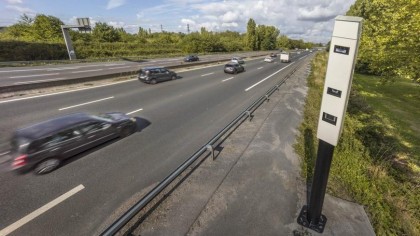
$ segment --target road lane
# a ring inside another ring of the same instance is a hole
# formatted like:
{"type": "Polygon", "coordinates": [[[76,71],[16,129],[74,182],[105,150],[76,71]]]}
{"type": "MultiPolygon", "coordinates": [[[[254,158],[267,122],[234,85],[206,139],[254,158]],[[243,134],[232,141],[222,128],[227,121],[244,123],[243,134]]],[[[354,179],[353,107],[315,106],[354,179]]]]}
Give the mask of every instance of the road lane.
{"type": "MultiPolygon", "coordinates": [[[[0,220],[0,230],[43,204],[40,198],[52,199],[57,190],[63,192],[76,184],[81,183],[88,189],[70,201],[62,204],[38,219],[17,230],[17,234],[40,234],[45,233],[57,235],[74,234],[94,234],[97,228],[112,212],[133,195],[162,179],[166,174],[204,143],[257,97],[273,83],[269,80],[247,93],[243,90],[252,84],[271,74],[285,64],[269,64],[265,70],[255,70],[263,63],[259,61],[246,63],[247,71],[236,75],[229,83],[222,83],[223,79],[233,78],[222,72],[222,66],[181,73],[182,79],[153,85],[142,84],[137,81],[97,89],[75,92],[70,94],[47,97],[13,103],[6,106],[0,103],[0,108],[5,108],[7,117],[9,111],[14,111],[16,115],[26,117],[16,122],[22,124],[30,120],[35,121],[54,115],[62,114],[56,108],[67,103],[112,95],[116,97],[101,103],[94,103],[78,108],[75,112],[85,111],[94,112],[119,111],[128,112],[137,111],[136,116],[147,118],[152,124],[141,132],[124,139],[116,141],[88,153],[48,175],[35,177],[31,175],[16,176],[9,174],[0,177],[0,184],[9,191],[0,195],[1,201],[0,205],[5,217],[0,220]],[[211,76],[202,77],[199,75],[214,72],[211,76]],[[64,216],[74,216],[70,220],[64,216]],[[56,227],[46,227],[52,224],[56,227]],[[22,203],[22,207],[15,207],[22,203]]],[[[8,129],[9,123],[1,121],[0,130],[8,129]]]]}
{"type": "MultiPolygon", "coordinates": [[[[145,60],[139,62],[126,60],[126,61],[94,63],[82,63],[63,65],[57,65],[37,66],[37,68],[20,68],[10,67],[0,68],[0,87],[5,86],[12,85],[16,83],[25,82],[29,79],[32,80],[37,80],[37,77],[41,79],[54,79],[48,72],[54,71],[59,73],[59,77],[64,77],[68,79],[73,79],[87,77],[91,76],[106,75],[112,71],[112,73],[121,73],[131,71],[136,71],[143,67],[152,66],[163,66],[187,64],[195,65],[193,64],[195,63],[183,62],[183,57],[178,57],[174,58],[163,58],[150,61],[145,60]],[[114,69],[110,69],[108,68],[114,65],[114,69]]],[[[200,56],[200,61],[227,60],[236,54],[220,54],[216,55],[206,55],[200,56]]],[[[264,54],[264,52],[248,52],[246,53],[240,53],[239,55],[249,56],[259,54],[264,54]]]]}

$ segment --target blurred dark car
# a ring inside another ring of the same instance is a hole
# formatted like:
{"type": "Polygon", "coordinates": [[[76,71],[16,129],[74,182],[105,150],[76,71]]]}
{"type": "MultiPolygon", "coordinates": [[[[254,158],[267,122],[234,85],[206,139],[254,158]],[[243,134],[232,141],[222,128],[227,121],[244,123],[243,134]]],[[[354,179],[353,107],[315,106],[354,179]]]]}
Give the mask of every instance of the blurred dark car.
{"type": "Polygon", "coordinates": [[[42,174],[50,172],[58,167],[63,160],[115,138],[127,136],[136,131],[136,124],[135,119],[130,117],[123,113],[116,112],[97,115],[92,115],[84,113],[78,113],[56,118],[16,130],[11,140],[11,166],[13,170],[22,173],[32,170],[37,174],[42,174]]]}
{"type": "Polygon", "coordinates": [[[199,61],[199,57],[195,55],[188,55],[188,56],[184,58],[184,62],[188,62],[199,61]]]}
{"type": "Polygon", "coordinates": [[[159,82],[170,80],[174,80],[178,78],[177,74],[174,72],[162,67],[147,67],[140,70],[138,77],[139,80],[146,83],[155,84],[159,82]]]}
{"type": "Polygon", "coordinates": [[[245,69],[241,64],[237,63],[229,62],[231,63],[226,64],[224,68],[224,72],[226,73],[237,74],[239,72],[244,72],[245,70],[245,69]]]}
{"type": "Polygon", "coordinates": [[[272,53],[271,52],[270,57],[275,58],[277,57],[277,54],[276,53],[272,53]]]}

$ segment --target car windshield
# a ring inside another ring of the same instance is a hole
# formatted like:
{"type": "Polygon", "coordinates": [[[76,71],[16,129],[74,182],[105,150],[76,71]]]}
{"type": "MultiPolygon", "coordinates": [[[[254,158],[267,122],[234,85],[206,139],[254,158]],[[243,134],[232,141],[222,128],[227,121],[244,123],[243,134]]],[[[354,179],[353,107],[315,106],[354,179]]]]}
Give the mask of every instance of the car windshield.
{"type": "Polygon", "coordinates": [[[103,121],[110,122],[114,121],[116,119],[110,115],[106,114],[100,114],[98,115],[91,115],[92,118],[103,121]]]}

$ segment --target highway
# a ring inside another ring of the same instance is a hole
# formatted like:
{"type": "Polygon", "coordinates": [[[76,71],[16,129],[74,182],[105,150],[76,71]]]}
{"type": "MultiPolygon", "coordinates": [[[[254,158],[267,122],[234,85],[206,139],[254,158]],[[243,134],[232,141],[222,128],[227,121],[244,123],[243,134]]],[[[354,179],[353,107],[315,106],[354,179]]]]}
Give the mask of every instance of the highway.
{"type": "Polygon", "coordinates": [[[248,106],[290,71],[307,56],[308,52],[293,54],[291,63],[280,63],[278,59],[273,63],[267,63],[261,58],[245,61],[246,72],[233,75],[223,73],[223,64],[179,73],[180,79],[152,85],[145,84],[135,80],[120,82],[113,85],[30,98],[16,98],[0,100],[0,109],[2,118],[0,122],[0,143],[7,142],[10,135],[16,128],[60,115],[78,112],[100,113],[115,111],[123,112],[150,122],[148,126],[132,135],[123,139],[117,139],[72,158],[60,168],[49,174],[38,176],[31,173],[20,175],[4,171],[0,173],[0,184],[2,188],[0,195],[0,236],[9,233],[13,235],[96,235],[132,205],[143,194],[149,190],[205,143],[248,106]]]}
{"type": "MultiPolygon", "coordinates": [[[[88,77],[127,72],[132,71],[137,71],[143,67],[152,66],[177,66],[186,64],[194,66],[195,62],[183,62],[183,57],[176,57],[174,58],[162,58],[150,60],[146,60],[139,62],[126,60],[126,61],[105,62],[87,63],[80,63],[56,65],[25,67],[6,67],[0,68],[0,87],[18,85],[65,80],[88,77]]],[[[200,56],[200,62],[220,60],[228,60],[234,56],[242,56],[247,57],[257,55],[262,55],[269,54],[269,52],[247,52],[249,53],[207,55],[200,56]]]]}

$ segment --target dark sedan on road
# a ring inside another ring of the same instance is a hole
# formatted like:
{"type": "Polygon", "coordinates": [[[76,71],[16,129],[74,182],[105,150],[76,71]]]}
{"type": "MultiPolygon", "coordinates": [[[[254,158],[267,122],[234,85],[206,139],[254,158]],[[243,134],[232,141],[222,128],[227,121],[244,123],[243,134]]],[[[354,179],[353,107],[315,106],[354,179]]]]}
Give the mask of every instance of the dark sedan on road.
{"type": "Polygon", "coordinates": [[[141,69],[138,76],[138,79],[143,82],[151,84],[155,84],[159,82],[170,80],[174,80],[178,78],[177,74],[174,72],[162,67],[148,67],[141,69]]]}
{"type": "Polygon", "coordinates": [[[245,69],[241,64],[237,63],[229,62],[231,63],[226,64],[224,68],[224,71],[225,73],[236,74],[240,72],[244,72],[245,70],[245,69]]]}
{"type": "Polygon", "coordinates": [[[57,168],[63,160],[115,138],[127,136],[136,131],[136,124],[135,119],[130,117],[123,113],[116,112],[97,115],[92,115],[84,113],[80,113],[72,114],[56,118],[19,129],[15,132],[12,138],[11,143],[12,148],[10,153],[11,157],[11,166],[14,171],[21,173],[33,170],[37,174],[42,174],[50,172],[57,168]]]}
{"type": "Polygon", "coordinates": [[[188,55],[188,56],[184,58],[184,62],[188,62],[199,61],[199,57],[195,55],[188,55]]]}

